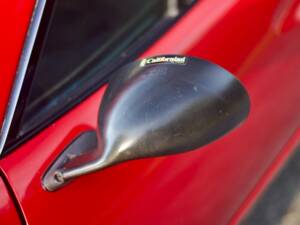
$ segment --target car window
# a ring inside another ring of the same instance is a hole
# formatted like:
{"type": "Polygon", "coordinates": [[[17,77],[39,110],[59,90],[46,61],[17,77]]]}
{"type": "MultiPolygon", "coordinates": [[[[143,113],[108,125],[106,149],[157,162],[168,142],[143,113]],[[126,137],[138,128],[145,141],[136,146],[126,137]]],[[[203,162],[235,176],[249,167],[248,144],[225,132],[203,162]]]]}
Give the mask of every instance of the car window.
{"type": "Polygon", "coordinates": [[[91,0],[87,1],[79,0],[59,0],[55,1],[48,1],[29,64],[15,115],[6,146],[9,146],[33,132],[39,129],[59,116],[75,104],[79,102],[94,90],[107,81],[110,72],[132,57],[136,57],[138,53],[154,40],[153,35],[157,33],[190,6],[193,1],[163,0],[91,0]]]}

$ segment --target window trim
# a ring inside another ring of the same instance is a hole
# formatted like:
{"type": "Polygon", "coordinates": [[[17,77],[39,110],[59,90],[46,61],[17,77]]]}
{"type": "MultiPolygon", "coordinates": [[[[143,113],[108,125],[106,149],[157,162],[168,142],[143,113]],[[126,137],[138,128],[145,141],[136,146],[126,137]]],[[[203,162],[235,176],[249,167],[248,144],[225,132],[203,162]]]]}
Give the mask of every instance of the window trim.
{"type": "Polygon", "coordinates": [[[2,154],[8,135],[16,109],[19,98],[25,77],[28,65],[36,38],[41,20],[45,7],[47,0],[36,0],[35,5],[31,19],[31,22],[28,29],[24,45],[16,72],[15,79],[10,96],[1,131],[0,136],[0,155],[2,154]]]}

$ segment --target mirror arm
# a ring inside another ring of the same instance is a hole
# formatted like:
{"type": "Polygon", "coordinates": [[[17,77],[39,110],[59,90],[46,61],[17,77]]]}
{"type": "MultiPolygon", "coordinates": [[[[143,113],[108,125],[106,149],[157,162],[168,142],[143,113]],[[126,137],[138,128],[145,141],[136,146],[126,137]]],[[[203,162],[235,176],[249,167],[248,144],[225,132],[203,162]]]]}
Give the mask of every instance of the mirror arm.
{"type": "Polygon", "coordinates": [[[55,172],[55,179],[62,185],[71,179],[90,173],[100,170],[108,166],[110,161],[106,160],[106,158],[102,157],[101,158],[97,160],[79,167],[75,168],[68,169],[64,170],[59,170],[55,172]]]}
{"type": "Polygon", "coordinates": [[[88,173],[93,172],[108,166],[110,161],[103,155],[98,146],[97,136],[95,131],[86,131],[76,138],[62,153],[54,163],[50,167],[43,177],[42,182],[44,189],[50,191],[54,191],[60,188],[74,178],[88,173]]]}

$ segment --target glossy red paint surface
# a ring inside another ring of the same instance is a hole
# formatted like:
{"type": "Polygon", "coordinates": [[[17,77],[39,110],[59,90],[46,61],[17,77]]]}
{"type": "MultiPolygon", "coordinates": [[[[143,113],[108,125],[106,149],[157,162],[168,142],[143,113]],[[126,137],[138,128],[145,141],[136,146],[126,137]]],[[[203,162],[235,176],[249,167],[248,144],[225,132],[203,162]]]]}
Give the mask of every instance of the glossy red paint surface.
{"type": "Polygon", "coordinates": [[[291,156],[294,150],[298,147],[299,147],[300,133],[300,129],[298,129],[295,133],[290,139],[283,149],[272,163],[272,165],[268,168],[254,188],[250,193],[239,209],[235,214],[230,223],[230,225],[232,225],[236,224],[247,215],[247,214],[257,199],[262,195],[264,190],[268,187],[268,185],[272,180],[276,174],[280,171],[282,167],[287,161],[291,156]]]}
{"type": "Polygon", "coordinates": [[[8,1],[0,1],[0,27],[1,31],[0,40],[0,48],[1,52],[0,57],[0,82],[1,86],[0,91],[0,128],[1,128],[4,115],[10,93],[13,83],[17,67],[23,46],[32,13],[34,6],[35,0],[10,0],[8,1]]]}
{"type": "Polygon", "coordinates": [[[186,54],[207,59],[220,64],[235,74],[247,88],[251,99],[251,112],[246,122],[224,137],[196,151],[173,156],[132,161],[78,179],[62,189],[52,193],[44,191],[41,185],[41,178],[46,170],[56,157],[71,141],[83,131],[96,127],[98,109],[105,87],[98,91],[17,150],[0,161],[0,165],[3,169],[21,205],[29,224],[191,224],[236,224],[245,208],[251,204],[250,198],[257,195],[258,191],[253,194],[256,184],[261,185],[260,178],[266,176],[270,178],[276,169],[266,174],[267,169],[279,160],[281,152],[291,152],[299,142],[299,137],[295,133],[300,124],[300,44],[300,1],[251,0],[247,1],[228,0],[221,3],[217,0],[202,0],[151,48],[143,56],[168,53],[186,54]]]}
{"type": "Polygon", "coordinates": [[[0,178],[0,224],[18,225],[21,224],[19,217],[19,216],[16,210],[13,202],[11,198],[1,177],[0,178]]]}

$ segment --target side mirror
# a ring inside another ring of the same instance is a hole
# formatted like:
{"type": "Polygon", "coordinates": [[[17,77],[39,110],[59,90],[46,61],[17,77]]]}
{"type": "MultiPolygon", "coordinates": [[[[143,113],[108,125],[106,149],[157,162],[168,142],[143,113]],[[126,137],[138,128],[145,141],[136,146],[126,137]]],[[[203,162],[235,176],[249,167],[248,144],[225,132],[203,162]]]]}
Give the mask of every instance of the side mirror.
{"type": "Polygon", "coordinates": [[[234,128],[246,118],[249,112],[250,104],[248,94],[240,82],[230,73],[219,66],[209,62],[195,58],[183,56],[168,55],[148,58],[128,64],[116,71],[106,91],[101,104],[98,119],[100,140],[98,142],[103,151],[100,158],[74,168],[61,168],[52,173],[58,186],[72,178],[129,160],[173,154],[194,150],[219,138],[234,128]]]}

